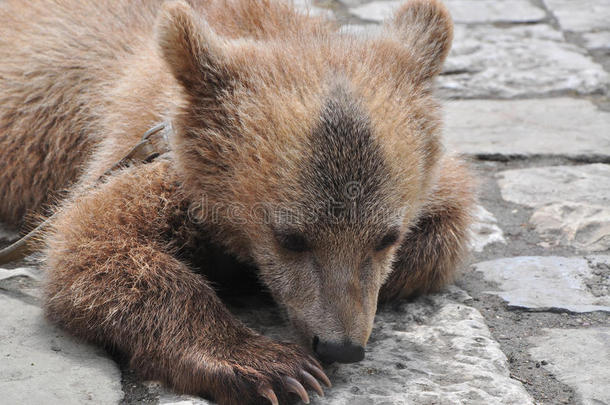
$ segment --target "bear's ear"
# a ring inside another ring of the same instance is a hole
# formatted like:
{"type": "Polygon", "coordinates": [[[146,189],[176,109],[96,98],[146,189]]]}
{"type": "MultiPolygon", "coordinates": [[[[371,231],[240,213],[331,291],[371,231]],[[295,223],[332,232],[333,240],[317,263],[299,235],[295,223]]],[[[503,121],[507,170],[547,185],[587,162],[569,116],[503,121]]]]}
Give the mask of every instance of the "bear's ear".
{"type": "Polygon", "coordinates": [[[442,66],[450,50],[453,37],[453,23],[448,11],[440,0],[410,0],[399,8],[390,22],[390,28],[408,50],[412,57],[411,68],[416,76],[416,81],[426,81],[434,77],[442,70],[442,66]]]}
{"type": "Polygon", "coordinates": [[[226,70],[226,63],[221,40],[212,30],[203,18],[195,14],[194,10],[186,2],[178,0],[165,3],[163,7],[157,22],[157,39],[162,55],[176,78],[189,94],[198,94],[202,91],[208,92],[212,89],[218,89],[224,85],[223,80],[226,70]]]}

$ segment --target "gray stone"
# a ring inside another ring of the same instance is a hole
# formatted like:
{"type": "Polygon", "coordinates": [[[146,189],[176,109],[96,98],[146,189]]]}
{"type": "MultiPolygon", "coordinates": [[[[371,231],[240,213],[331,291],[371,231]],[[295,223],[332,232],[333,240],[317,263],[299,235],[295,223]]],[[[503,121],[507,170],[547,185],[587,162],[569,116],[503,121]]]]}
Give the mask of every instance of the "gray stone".
{"type": "Polygon", "coordinates": [[[607,0],[543,0],[545,4],[557,19],[562,29],[569,31],[580,32],[592,31],[598,29],[608,29],[610,26],[610,2],[607,0]]]}
{"type": "Polygon", "coordinates": [[[525,23],[526,22],[537,22],[546,18],[546,14],[544,10],[534,5],[529,0],[506,0],[502,1],[492,0],[444,0],[455,22],[460,23],[486,23],[509,22],[525,23]]]}
{"type": "Polygon", "coordinates": [[[599,110],[591,101],[571,98],[554,98],[548,99],[514,100],[467,100],[448,102],[445,107],[445,137],[448,148],[457,152],[474,155],[497,155],[530,157],[539,155],[576,157],[591,156],[601,156],[610,157],[610,113],[599,110]]]}
{"type": "Polygon", "coordinates": [[[582,35],[583,45],[588,49],[593,51],[604,49],[610,49],[610,3],[606,0],[582,0],[578,1],[566,0],[544,0],[546,5],[557,19],[562,30],[576,32],[582,35]]]}
{"type": "Polygon", "coordinates": [[[505,200],[519,204],[534,207],[557,202],[566,202],[587,203],[605,206],[610,206],[610,165],[602,164],[592,164],[579,166],[557,166],[510,170],[501,172],[498,174],[502,196],[505,200]]]}
{"type": "Polygon", "coordinates": [[[570,246],[589,252],[610,250],[610,165],[599,164],[578,166],[557,166],[510,170],[499,173],[499,184],[503,198],[508,201],[535,208],[530,221],[541,235],[551,245],[561,244],[570,246]]]}
{"type": "MultiPolygon", "coordinates": [[[[522,25],[503,27],[488,25],[468,25],[458,24],[455,28],[454,44],[442,75],[438,81],[442,96],[453,98],[511,98],[521,96],[535,96],[554,95],[558,93],[599,94],[607,92],[610,81],[610,75],[580,47],[566,42],[562,33],[546,24],[522,25]]],[[[488,22],[516,21],[542,18],[543,11],[526,1],[513,3],[493,1],[455,1],[447,3],[457,19],[484,20],[488,22]]],[[[353,8],[351,12],[364,20],[378,22],[388,18],[402,1],[376,1],[353,8]]]]}
{"type": "Polygon", "coordinates": [[[11,269],[6,269],[0,268],[0,281],[7,280],[12,278],[23,277],[32,278],[35,282],[40,280],[38,272],[32,268],[24,267],[19,268],[11,269]]]}
{"type": "MultiPolygon", "coordinates": [[[[453,287],[443,293],[421,298],[412,303],[404,303],[392,309],[382,309],[378,314],[364,361],[354,364],[332,365],[326,369],[334,387],[325,390],[326,397],[322,399],[310,392],[311,404],[346,405],[385,405],[446,403],[465,404],[532,404],[532,400],[521,384],[510,378],[507,360],[498,343],[494,341],[482,315],[467,304],[471,299],[463,290],[453,287]]],[[[267,335],[285,340],[291,336],[285,327],[276,326],[280,317],[270,316],[268,310],[248,310],[239,316],[267,335]]],[[[167,393],[161,396],[161,403],[167,404],[196,405],[208,403],[191,397],[177,396],[167,393]]]]}
{"type": "Polygon", "coordinates": [[[336,405],[359,404],[380,404],[452,403],[487,404],[491,403],[520,404],[532,403],[531,399],[521,384],[510,378],[506,357],[492,337],[481,314],[475,309],[463,303],[470,298],[461,290],[453,289],[454,293],[435,295],[402,305],[394,311],[383,311],[378,315],[365,360],[357,364],[335,366],[330,373],[334,386],[324,400],[316,399],[311,403],[336,405]]]}
{"type": "Polygon", "coordinates": [[[574,257],[570,258],[550,256],[546,257],[530,256],[517,257],[500,259],[478,263],[473,266],[474,270],[481,273],[486,281],[497,284],[497,288],[486,293],[498,295],[507,302],[509,306],[537,310],[564,310],[575,312],[610,311],[610,295],[607,291],[610,287],[610,256],[574,257]]]}
{"type": "Polygon", "coordinates": [[[610,249],[610,207],[583,203],[562,202],[541,207],[536,209],[530,220],[541,237],[546,240],[549,246],[561,244],[589,252],[601,252],[610,249]]]}
{"type": "Polygon", "coordinates": [[[18,239],[19,235],[19,234],[4,224],[0,222],[0,242],[4,242],[7,244],[12,242],[18,239]]]}
{"type": "Polygon", "coordinates": [[[45,403],[62,404],[116,404],[123,398],[120,370],[101,350],[74,340],[64,332],[50,325],[43,319],[41,310],[37,307],[12,298],[0,295],[0,382],[1,403],[9,404],[41,404],[45,403]]]}
{"type": "Polygon", "coordinates": [[[213,402],[203,399],[204,398],[188,395],[181,395],[174,392],[163,386],[160,382],[152,381],[148,381],[143,384],[148,388],[149,394],[158,398],[158,403],[161,405],[213,405],[213,402]]]}
{"type": "Polygon", "coordinates": [[[20,268],[8,269],[0,268],[0,290],[4,290],[17,295],[31,303],[39,303],[42,297],[41,282],[41,270],[35,267],[18,267],[20,268]]]}
{"type": "Polygon", "coordinates": [[[506,241],[503,235],[503,232],[497,224],[496,217],[482,206],[478,205],[474,213],[475,220],[471,228],[470,241],[472,250],[476,252],[482,252],[486,246],[495,243],[501,243],[506,244],[506,241]]]}
{"type": "Polygon", "coordinates": [[[400,1],[372,1],[350,9],[350,12],[361,19],[367,21],[381,22],[390,17],[391,17],[396,8],[398,7],[403,3],[400,1]]]}
{"type": "Polygon", "coordinates": [[[532,357],[538,361],[547,360],[543,367],[551,372],[560,380],[574,389],[580,402],[584,405],[598,405],[610,403],[610,372],[608,367],[610,363],[610,327],[604,327],[585,329],[543,329],[543,336],[536,336],[528,339],[533,346],[529,351],[532,357]]]}
{"type": "Polygon", "coordinates": [[[161,387],[154,389],[158,393],[159,403],[161,405],[213,405],[214,403],[206,400],[202,398],[186,395],[179,395],[172,392],[165,388],[161,387]]]}
{"type": "Polygon", "coordinates": [[[505,28],[490,26],[456,26],[454,45],[446,64],[445,71],[438,79],[441,94],[450,98],[510,98],[518,96],[539,96],[567,92],[581,94],[605,93],[610,79],[607,72],[579,47],[565,42],[562,33],[547,25],[537,24],[535,25],[522,25],[505,28]]]}
{"type": "Polygon", "coordinates": [[[331,10],[318,7],[317,8],[312,0],[292,0],[293,4],[299,9],[309,14],[309,15],[318,16],[329,18],[335,17],[331,10]]]}
{"type": "Polygon", "coordinates": [[[185,396],[173,396],[169,393],[168,395],[160,398],[158,403],[161,405],[207,405],[212,404],[211,402],[204,400],[200,398],[185,396]]]}
{"type": "Polygon", "coordinates": [[[597,32],[586,33],[582,35],[584,42],[585,47],[590,50],[606,49],[610,48],[610,31],[603,31],[597,32]]]}
{"type": "Polygon", "coordinates": [[[370,0],[339,0],[341,3],[349,7],[353,7],[361,5],[370,2],[370,0]]]}
{"type": "MultiPolygon", "coordinates": [[[[444,2],[450,11],[453,19],[456,23],[483,23],[506,22],[536,22],[545,18],[546,14],[544,10],[535,6],[530,2],[526,0],[507,0],[503,1],[489,0],[445,0],[444,2]]],[[[359,4],[363,4],[350,9],[353,14],[364,20],[371,21],[382,21],[393,14],[391,13],[400,5],[405,1],[376,1],[364,4],[358,1],[351,3],[359,4]]]]}

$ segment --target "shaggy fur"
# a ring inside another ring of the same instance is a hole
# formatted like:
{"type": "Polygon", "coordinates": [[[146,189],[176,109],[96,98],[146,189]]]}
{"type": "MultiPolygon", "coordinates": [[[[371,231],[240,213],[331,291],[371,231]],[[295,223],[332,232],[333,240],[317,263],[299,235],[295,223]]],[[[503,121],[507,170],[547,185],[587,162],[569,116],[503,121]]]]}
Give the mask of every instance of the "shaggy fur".
{"type": "Polygon", "coordinates": [[[157,1],[153,0],[34,0],[27,2],[4,0],[0,8],[0,142],[0,220],[19,226],[26,214],[45,213],[51,202],[61,200],[45,242],[47,316],[80,337],[123,352],[145,378],[160,379],[178,391],[209,396],[222,404],[286,402],[301,384],[315,388],[311,374],[323,380],[308,352],[321,353],[321,344],[364,347],[371,332],[377,303],[434,291],[446,283],[465,254],[473,195],[471,178],[462,162],[441,152],[439,107],[432,95],[433,78],[439,73],[452,41],[452,21],[438,0],[411,0],[400,8],[379,37],[364,39],[337,33],[331,23],[296,12],[289,4],[268,0],[157,1]],[[231,272],[213,258],[218,251],[251,266],[302,337],[302,346],[272,341],[246,327],[233,317],[218,297],[211,281],[228,280],[228,288],[248,274],[231,272]],[[134,146],[145,131],[158,122],[171,123],[171,153],[155,162],[117,171],[97,186],[94,181],[134,146]]]}

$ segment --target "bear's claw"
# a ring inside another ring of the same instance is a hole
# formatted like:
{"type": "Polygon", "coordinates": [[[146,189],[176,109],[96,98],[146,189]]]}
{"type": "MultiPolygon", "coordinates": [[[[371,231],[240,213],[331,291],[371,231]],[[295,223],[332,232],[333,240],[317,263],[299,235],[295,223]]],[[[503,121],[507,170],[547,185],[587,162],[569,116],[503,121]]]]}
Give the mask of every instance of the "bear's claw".
{"type": "Polygon", "coordinates": [[[331,388],[332,386],[331,382],[322,369],[322,367],[317,360],[310,356],[309,357],[311,361],[306,363],[309,372],[324,384],[327,388],[331,388]]]}
{"type": "MultiPolygon", "coordinates": [[[[319,364],[316,359],[311,358],[312,361],[307,361],[305,364],[308,371],[304,370],[300,370],[300,378],[305,384],[316,392],[319,396],[324,397],[324,391],[318,380],[322,381],[327,387],[331,386],[330,381],[322,369],[315,364],[319,364]]],[[[306,389],[303,384],[293,377],[287,376],[283,376],[282,381],[288,392],[291,392],[299,396],[302,401],[306,404],[309,404],[310,400],[306,389]]],[[[265,385],[257,389],[257,393],[269,401],[271,405],[279,405],[279,401],[275,392],[269,385],[265,385]]]]}
{"type": "Polygon", "coordinates": [[[262,387],[264,388],[259,388],[258,393],[263,397],[267,399],[271,404],[272,405],[279,405],[279,402],[275,393],[270,387],[262,387]]]}
{"type": "Polygon", "coordinates": [[[311,374],[306,371],[301,371],[301,375],[302,377],[309,387],[314,389],[318,395],[322,397],[324,396],[324,392],[322,388],[318,382],[311,374]]]}
{"type": "Polygon", "coordinates": [[[283,380],[289,392],[293,392],[299,396],[305,404],[309,404],[310,401],[307,392],[301,383],[292,377],[286,376],[283,380]]]}

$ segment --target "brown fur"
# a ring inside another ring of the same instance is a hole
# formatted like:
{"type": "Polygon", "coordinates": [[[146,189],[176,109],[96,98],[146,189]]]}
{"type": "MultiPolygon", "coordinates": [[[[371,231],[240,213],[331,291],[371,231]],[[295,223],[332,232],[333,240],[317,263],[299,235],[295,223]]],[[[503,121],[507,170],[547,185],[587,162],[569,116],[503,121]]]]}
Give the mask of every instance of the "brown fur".
{"type": "Polygon", "coordinates": [[[210,396],[223,404],[263,402],[260,391],[271,387],[283,403],[289,396],[286,376],[305,382],[302,371],[311,370],[307,354],[316,340],[367,344],[378,300],[386,301],[436,290],[448,281],[465,252],[472,199],[472,182],[463,164],[441,152],[439,108],[430,91],[451,44],[452,24],[440,1],[412,0],[401,8],[380,37],[366,40],[336,33],[332,24],[297,13],[290,6],[270,0],[228,0],[173,2],[134,0],[83,2],[72,0],[34,0],[26,6],[16,0],[0,3],[0,53],[11,56],[0,62],[0,189],[0,220],[18,225],[26,212],[39,212],[46,203],[70,190],[56,210],[57,216],[46,238],[47,310],[49,317],[82,338],[122,351],[145,377],[162,380],[179,391],[210,396]],[[206,259],[215,248],[257,267],[257,274],[301,334],[305,348],[273,341],[245,327],[228,312],[210,285],[215,274],[225,271],[206,259]],[[159,122],[172,122],[171,155],[153,163],[118,171],[100,186],[88,187],[137,142],[147,129],[159,122]],[[306,238],[304,253],[287,249],[282,241],[295,235],[306,238]],[[290,220],[277,218],[278,210],[290,212],[290,220]],[[353,183],[359,188],[353,196],[344,191],[353,183]],[[315,213],[317,221],[304,220],[302,213],[315,213]],[[341,205],[330,213],[328,201],[341,205]]]}
{"type": "Polygon", "coordinates": [[[463,163],[453,157],[442,160],[440,171],[440,176],[423,208],[423,214],[418,218],[411,231],[402,243],[395,260],[394,270],[382,288],[380,294],[380,302],[386,302],[437,291],[452,280],[455,269],[465,257],[468,247],[468,229],[472,219],[470,210],[474,203],[474,181],[463,163]]]}

